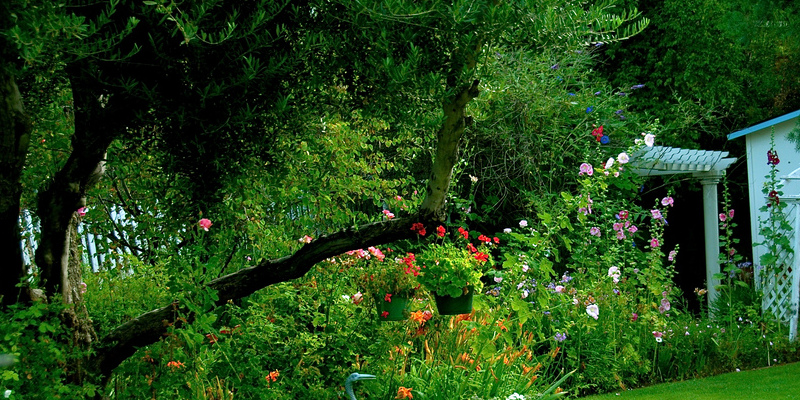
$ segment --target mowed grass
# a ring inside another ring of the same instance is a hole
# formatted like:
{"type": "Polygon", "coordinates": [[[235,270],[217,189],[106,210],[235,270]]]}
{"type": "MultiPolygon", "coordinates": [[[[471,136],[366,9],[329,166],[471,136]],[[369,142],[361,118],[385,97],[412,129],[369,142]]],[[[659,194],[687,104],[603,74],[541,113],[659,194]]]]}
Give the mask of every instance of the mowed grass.
{"type": "Polygon", "coordinates": [[[661,384],[633,390],[581,398],[581,400],[607,400],[616,399],[657,400],[718,400],[741,399],[753,400],[800,399],[800,362],[748,371],[734,372],[706,378],[689,380],[680,382],[661,384]]]}

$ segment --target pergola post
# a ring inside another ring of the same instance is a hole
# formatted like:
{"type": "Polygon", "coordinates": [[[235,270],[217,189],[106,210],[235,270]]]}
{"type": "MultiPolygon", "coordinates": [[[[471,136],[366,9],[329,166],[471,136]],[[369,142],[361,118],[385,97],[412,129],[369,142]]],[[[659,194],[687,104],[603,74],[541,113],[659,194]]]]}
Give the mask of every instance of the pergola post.
{"type": "Polygon", "coordinates": [[[721,281],[713,276],[720,273],[719,251],[718,201],[717,186],[722,175],[717,171],[712,171],[709,175],[704,176],[700,179],[703,189],[705,247],[706,276],[708,309],[711,315],[711,306],[718,297],[717,287],[721,281]]]}

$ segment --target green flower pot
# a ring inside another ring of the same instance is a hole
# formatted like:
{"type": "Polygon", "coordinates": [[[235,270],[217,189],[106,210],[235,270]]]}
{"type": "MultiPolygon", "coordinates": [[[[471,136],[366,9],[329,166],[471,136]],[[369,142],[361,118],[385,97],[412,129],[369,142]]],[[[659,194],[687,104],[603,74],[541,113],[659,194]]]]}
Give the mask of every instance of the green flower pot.
{"type": "Polygon", "coordinates": [[[408,318],[404,315],[409,299],[407,298],[392,296],[391,302],[384,301],[384,297],[376,298],[376,302],[378,317],[379,321],[400,321],[408,318]],[[384,314],[385,311],[389,314],[384,314]]]}
{"type": "Polygon", "coordinates": [[[434,292],[434,298],[440,315],[453,315],[468,314],[472,312],[472,306],[474,289],[471,285],[468,290],[467,294],[458,297],[454,297],[447,295],[439,295],[434,292]]]}

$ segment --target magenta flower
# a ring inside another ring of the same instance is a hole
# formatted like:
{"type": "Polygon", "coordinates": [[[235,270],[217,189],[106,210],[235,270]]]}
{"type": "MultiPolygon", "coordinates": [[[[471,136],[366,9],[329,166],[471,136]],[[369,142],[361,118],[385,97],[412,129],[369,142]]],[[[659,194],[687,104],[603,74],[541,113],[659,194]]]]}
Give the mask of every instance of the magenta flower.
{"type": "Polygon", "coordinates": [[[621,210],[623,211],[619,211],[618,215],[619,219],[620,219],[624,220],[628,218],[629,214],[630,213],[626,210],[621,210]]]}
{"type": "Polygon", "coordinates": [[[720,213],[719,215],[719,219],[721,222],[725,222],[727,218],[727,215],[724,213],[720,213]]]}
{"type": "Polygon", "coordinates": [[[638,229],[635,225],[631,225],[628,229],[628,233],[629,232],[632,234],[637,232],[638,230],[638,229]]]}
{"type": "Polygon", "coordinates": [[[599,237],[601,236],[601,232],[599,228],[597,227],[592,227],[589,232],[590,234],[591,235],[599,237]]]}
{"type": "Polygon", "coordinates": [[[200,219],[198,223],[200,227],[206,231],[209,231],[209,229],[212,225],[212,223],[209,219],[203,218],[204,219],[200,219]]]}
{"type": "Polygon", "coordinates": [[[650,242],[651,249],[652,248],[656,248],[660,247],[660,244],[657,238],[652,238],[650,242]]]}
{"type": "Polygon", "coordinates": [[[673,250],[669,252],[668,259],[670,262],[674,261],[675,258],[677,254],[677,251],[673,250]]]}
{"type": "Polygon", "coordinates": [[[661,200],[661,204],[664,206],[673,206],[674,202],[674,200],[672,197],[668,196],[666,197],[665,197],[661,200]]]}
{"type": "Polygon", "coordinates": [[[728,213],[728,218],[731,218],[731,220],[734,216],[734,209],[730,209],[728,213]]]}
{"type": "Polygon", "coordinates": [[[637,313],[633,312],[635,313],[632,313],[631,320],[633,322],[635,322],[638,318],[639,317],[637,313]]]}
{"type": "Polygon", "coordinates": [[[81,217],[85,216],[87,211],[86,207],[80,207],[77,211],[81,217]]]}

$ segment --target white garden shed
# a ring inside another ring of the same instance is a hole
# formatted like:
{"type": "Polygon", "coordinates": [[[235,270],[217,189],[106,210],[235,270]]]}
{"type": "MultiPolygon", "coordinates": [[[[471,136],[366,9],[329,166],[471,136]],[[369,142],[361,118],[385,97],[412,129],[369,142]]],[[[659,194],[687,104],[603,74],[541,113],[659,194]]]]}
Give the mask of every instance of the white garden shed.
{"type": "Polygon", "coordinates": [[[753,259],[756,283],[764,282],[762,308],[790,326],[790,340],[796,339],[798,323],[798,301],[800,286],[800,234],[800,190],[800,153],[796,149],[796,144],[788,139],[789,133],[797,127],[800,110],[793,112],[727,135],[729,140],[745,137],[746,143],[746,152],[749,194],[749,202],[751,218],[750,223],[753,245],[753,259]],[[776,167],[784,185],[782,189],[783,195],[778,198],[789,205],[784,210],[793,228],[789,235],[795,254],[783,254],[779,256],[779,264],[773,276],[760,276],[763,269],[759,264],[760,257],[766,252],[765,246],[754,245],[764,241],[764,237],[759,234],[759,220],[766,220],[769,214],[759,211],[767,202],[767,197],[762,190],[767,184],[767,175],[770,170],[767,153],[772,147],[777,153],[780,161],[776,167]],[[774,137],[774,147],[771,143],[774,137]]]}

